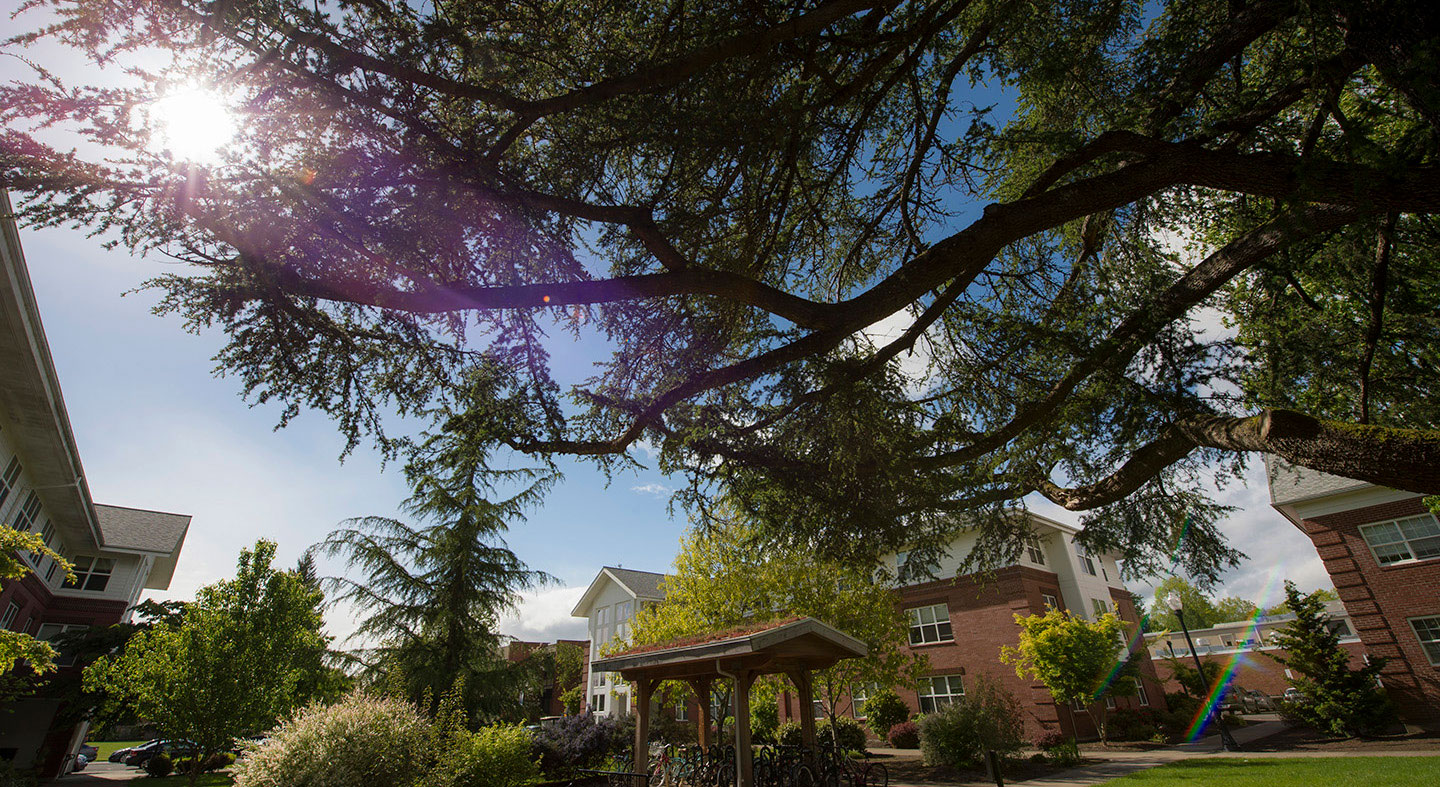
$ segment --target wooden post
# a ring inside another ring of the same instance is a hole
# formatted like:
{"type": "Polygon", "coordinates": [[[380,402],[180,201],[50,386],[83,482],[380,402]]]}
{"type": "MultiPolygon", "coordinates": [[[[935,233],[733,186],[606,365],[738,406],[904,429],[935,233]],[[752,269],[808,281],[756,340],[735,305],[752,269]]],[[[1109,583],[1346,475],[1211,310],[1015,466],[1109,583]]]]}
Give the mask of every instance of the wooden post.
{"type": "Polygon", "coordinates": [[[697,721],[697,742],[700,747],[707,748],[711,745],[710,736],[710,727],[712,723],[712,680],[708,678],[701,678],[688,681],[698,700],[699,714],[697,721]]]}
{"type": "Polygon", "coordinates": [[[737,787],[754,787],[753,768],[753,751],[751,747],[750,704],[749,694],[754,680],[754,673],[749,671],[737,671],[735,681],[735,718],[737,758],[737,787]]]}
{"type": "Polygon", "coordinates": [[[799,717],[803,746],[813,751],[817,749],[817,741],[813,708],[814,704],[813,686],[812,677],[809,670],[801,669],[788,674],[798,693],[799,717]]]}
{"type": "Polygon", "coordinates": [[[632,773],[648,773],[649,766],[648,759],[648,739],[652,692],[659,681],[641,678],[634,683],[638,705],[634,747],[634,755],[632,763],[632,773]]]}

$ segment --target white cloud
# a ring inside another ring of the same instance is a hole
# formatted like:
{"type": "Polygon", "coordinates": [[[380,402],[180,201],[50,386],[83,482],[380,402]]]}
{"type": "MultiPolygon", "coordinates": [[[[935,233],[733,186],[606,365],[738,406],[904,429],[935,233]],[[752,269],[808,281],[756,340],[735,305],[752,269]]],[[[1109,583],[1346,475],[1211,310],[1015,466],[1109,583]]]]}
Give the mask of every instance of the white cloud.
{"type": "Polygon", "coordinates": [[[587,620],[574,617],[569,614],[585,591],[586,586],[549,588],[524,595],[514,614],[502,618],[499,622],[499,632],[526,641],[550,642],[559,639],[589,639],[587,620]]]}
{"type": "Polygon", "coordinates": [[[652,482],[630,487],[631,491],[642,494],[652,495],[658,497],[665,497],[669,495],[674,491],[672,488],[656,482],[652,482]]]}
{"type": "MultiPolygon", "coordinates": [[[[913,395],[922,392],[926,389],[932,363],[932,355],[929,348],[928,330],[910,349],[897,355],[902,375],[911,382],[907,385],[913,395]]],[[[907,309],[902,309],[862,329],[860,333],[874,348],[878,349],[900,338],[917,318],[907,309]]]]}

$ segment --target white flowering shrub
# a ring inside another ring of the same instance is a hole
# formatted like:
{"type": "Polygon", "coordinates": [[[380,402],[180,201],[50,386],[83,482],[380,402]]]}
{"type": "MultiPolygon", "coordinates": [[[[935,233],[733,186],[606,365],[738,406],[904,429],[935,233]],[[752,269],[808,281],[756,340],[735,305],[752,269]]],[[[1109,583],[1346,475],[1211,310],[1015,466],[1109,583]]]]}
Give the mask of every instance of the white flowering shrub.
{"type": "Polygon", "coordinates": [[[236,787],[410,787],[421,779],[428,763],[432,738],[431,723],[407,702],[356,693],[331,706],[311,706],[273,730],[268,739],[241,755],[234,768],[236,787]]]}

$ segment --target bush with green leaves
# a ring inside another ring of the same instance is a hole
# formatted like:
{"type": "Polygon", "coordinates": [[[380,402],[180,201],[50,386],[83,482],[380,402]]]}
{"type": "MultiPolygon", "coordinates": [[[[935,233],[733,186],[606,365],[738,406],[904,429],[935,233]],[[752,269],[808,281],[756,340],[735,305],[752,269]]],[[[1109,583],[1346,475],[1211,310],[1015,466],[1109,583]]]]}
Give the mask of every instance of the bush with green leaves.
{"type": "Polygon", "coordinates": [[[409,787],[422,777],[433,748],[432,724],[411,704],[398,699],[354,693],[331,706],[310,706],[275,728],[264,742],[244,752],[235,765],[235,787],[409,787]]]}
{"type": "Polygon", "coordinates": [[[865,703],[864,708],[867,724],[877,737],[885,738],[893,727],[909,720],[911,712],[909,706],[892,689],[884,688],[871,694],[865,703]]]}
{"type": "Polygon", "coordinates": [[[519,787],[539,780],[541,772],[532,734],[521,726],[497,725],[483,728],[475,732],[459,731],[449,735],[434,764],[421,783],[422,787],[519,787]]]}
{"type": "MultiPolygon", "coordinates": [[[[843,751],[864,752],[866,747],[867,739],[864,727],[857,721],[849,717],[841,716],[837,718],[833,729],[838,730],[839,748],[843,751]]],[[[780,745],[791,746],[802,745],[802,732],[798,722],[790,721],[780,725],[776,733],[776,739],[780,745]]],[[[834,745],[836,737],[829,719],[818,719],[816,723],[816,732],[817,744],[822,747],[828,747],[834,745]]]]}
{"type": "Polygon", "coordinates": [[[1025,744],[1022,711],[1017,698],[997,682],[981,676],[967,693],[963,702],[947,706],[922,717],[919,724],[922,755],[927,765],[966,768],[982,763],[986,750],[993,750],[1005,757],[1014,756],[1025,744]]]}
{"type": "Polygon", "coordinates": [[[144,765],[144,769],[149,776],[156,778],[162,778],[169,775],[175,771],[175,764],[169,756],[163,753],[157,753],[145,761],[144,765]]]}

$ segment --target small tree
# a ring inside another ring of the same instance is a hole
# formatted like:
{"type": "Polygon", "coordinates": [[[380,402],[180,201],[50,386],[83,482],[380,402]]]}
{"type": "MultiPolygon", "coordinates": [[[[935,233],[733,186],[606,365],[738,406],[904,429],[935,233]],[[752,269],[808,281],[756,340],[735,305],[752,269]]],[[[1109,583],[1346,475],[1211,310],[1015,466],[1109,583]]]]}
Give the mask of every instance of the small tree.
{"type": "Polygon", "coordinates": [[[892,727],[908,720],[910,716],[910,707],[891,688],[882,688],[871,693],[865,703],[866,722],[874,733],[883,740],[887,737],[892,727]]]}
{"type": "Polygon", "coordinates": [[[1127,696],[1133,693],[1138,667],[1120,643],[1127,627],[1114,613],[1105,613],[1092,622],[1063,610],[1052,609],[1044,615],[1014,616],[1021,630],[1017,647],[1001,646],[1001,661],[1015,667],[1017,677],[1040,680],[1059,704],[1083,703],[1099,731],[1102,739],[1106,740],[1106,708],[1098,701],[1105,696],[1127,696]]]}
{"type": "MultiPolygon", "coordinates": [[[[317,666],[325,645],[315,591],[292,572],[273,569],[274,543],[260,540],[252,550],[242,550],[236,578],[202,588],[195,602],[187,606],[178,626],[158,625],[134,635],[118,656],[100,658],[83,672],[87,689],[107,691],[113,699],[129,704],[137,713],[156,722],[167,736],[192,740],[198,745],[197,762],[204,762],[211,754],[229,749],[235,737],[267,729],[308,700],[297,689],[308,682],[305,670],[317,666]]],[[[197,768],[189,775],[192,786],[200,773],[197,768]]]]}
{"type": "Polygon", "coordinates": [[[1179,684],[1183,693],[1199,701],[1204,701],[1215,684],[1219,681],[1224,670],[1219,662],[1201,661],[1201,670],[1188,666],[1180,658],[1168,657],[1166,660],[1172,674],[1172,678],[1179,684]]]}
{"type": "Polygon", "coordinates": [[[1274,634],[1271,642],[1286,652],[1285,656],[1265,654],[1295,672],[1293,683],[1303,696],[1303,700],[1286,705],[1286,714],[1319,730],[1337,735],[1357,735],[1381,729],[1394,720],[1394,709],[1376,681],[1386,661],[1376,657],[1358,670],[1349,666],[1350,655],[1339,645],[1339,634],[1329,624],[1322,594],[1318,592],[1302,595],[1293,583],[1286,581],[1286,604],[1297,618],[1274,634]]]}
{"type": "MultiPolygon", "coordinates": [[[[70,563],[47,546],[39,534],[21,531],[8,526],[0,526],[0,580],[8,583],[22,578],[31,572],[31,568],[17,556],[24,551],[52,558],[68,576],[73,579],[70,563]]],[[[53,672],[55,652],[51,645],[22,632],[0,629],[0,675],[8,674],[22,658],[35,673],[53,672]]]]}

